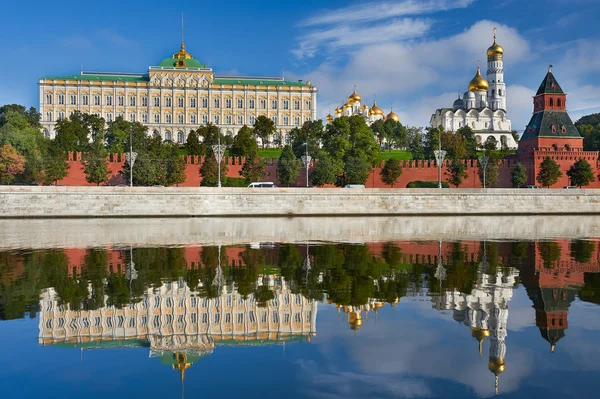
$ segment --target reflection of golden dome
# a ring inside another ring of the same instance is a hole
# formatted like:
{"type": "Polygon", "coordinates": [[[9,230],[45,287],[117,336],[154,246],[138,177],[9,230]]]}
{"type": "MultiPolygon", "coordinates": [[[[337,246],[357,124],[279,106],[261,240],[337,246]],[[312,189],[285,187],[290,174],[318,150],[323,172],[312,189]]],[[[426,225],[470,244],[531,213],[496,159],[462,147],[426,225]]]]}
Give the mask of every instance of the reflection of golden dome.
{"type": "Polygon", "coordinates": [[[355,88],[353,94],[348,97],[348,103],[358,102],[359,104],[361,101],[361,97],[356,93],[356,89],[355,88]]]}
{"type": "Polygon", "coordinates": [[[472,328],[471,331],[471,336],[475,338],[476,338],[479,343],[479,351],[480,357],[482,354],[482,344],[485,339],[486,338],[490,336],[490,333],[488,329],[472,328]]]}
{"type": "Polygon", "coordinates": [[[384,115],[384,113],[382,109],[377,106],[376,102],[375,100],[373,106],[370,111],[372,114],[373,115],[384,115]]]}
{"type": "Polygon", "coordinates": [[[478,66],[476,76],[470,81],[468,90],[471,91],[487,91],[488,89],[488,83],[486,79],[482,76],[480,71],[480,67],[478,66]]]}
{"type": "Polygon", "coordinates": [[[490,360],[488,364],[488,367],[491,372],[497,375],[502,373],[505,371],[505,367],[504,358],[500,358],[498,359],[490,360]]]}
{"type": "Polygon", "coordinates": [[[399,122],[399,118],[397,114],[392,111],[386,116],[386,120],[389,119],[391,119],[395,121],[395,122],[399,122]]]}
{"type": "Polygon", "coordinates": [[[359,330],[362,324],[362,316],[361,312],[357,311],[354,311],[349,314],[349,323],[351,326],[350,328],[355,331],[359,330]]]}

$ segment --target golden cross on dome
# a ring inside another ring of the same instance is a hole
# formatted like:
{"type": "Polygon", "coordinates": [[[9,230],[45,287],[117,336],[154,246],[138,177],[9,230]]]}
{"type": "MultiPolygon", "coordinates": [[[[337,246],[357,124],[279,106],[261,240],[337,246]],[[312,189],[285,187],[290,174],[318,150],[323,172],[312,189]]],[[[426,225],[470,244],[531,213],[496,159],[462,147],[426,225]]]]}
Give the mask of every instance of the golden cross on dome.
{"type": "Polygon", "coordinates": [[[495,27],[493,28],[494,36],[494,41],[496,40],[497,28],[495,27]]]}

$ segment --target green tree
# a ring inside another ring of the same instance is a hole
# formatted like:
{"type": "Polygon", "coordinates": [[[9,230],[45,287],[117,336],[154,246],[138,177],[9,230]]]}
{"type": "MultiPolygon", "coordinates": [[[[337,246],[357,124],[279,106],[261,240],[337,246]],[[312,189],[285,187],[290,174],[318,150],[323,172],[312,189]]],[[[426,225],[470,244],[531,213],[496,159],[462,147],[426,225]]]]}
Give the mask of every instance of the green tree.
{"type": "Polygon", "coordinates": [[[16,176],[21,174],[24,172],[25,158],[15,150],[10,144],[6,144],[0,147],[0,185],[10,184],[14,180],[16,176]]]}
{"type": "Polygon", "coordinates": [[[388,150],[392,150],[394,148],[404,148],[408,146],[408,133],[406,127],[399,122],[392,119],[387,119],[384,125],[387,131],[387,136],[388,150]]]}
{"type": "Polygon", "coordinates": [[[455,132],[459,135],[464,139],[465,154],[465,158],[472,159],[477,159],[477,145],[474,134],[473,130],[469,126],[465,126],[460,128],[455,132]]]}
{"type": "Polygon", "coordinates": [[[519,134],[517,130],[512,130],[511,133],[512,136],[515,141],[516,142],[518,143],[520,138],[519,134]]]}
{"type": "Polygon", "coordinates": [[[312,171],[310,175],[310,179],[313,186],[317,186],[321,187],[327,184],[334,184],[337,175],[341,172],[341,168],[339,164],[333,160],[325,153],[321,152],[317,158],[312,171]]]}
{"type": "Polygon", "coordinates": [[[234,139],[231,147],[229,150],[229,155],[236,157],[247,157],[248,155],[258,151],[258,146],[254,134],[254,130],[248,126],[244,125],[239,131],[234,139]]]}
{"type": "Polygon", "coordinates": [[[407,129],[407,134],[408,150],[411,152],[413,160],[424,160],[425,158],[422,128],[411,127],[407,129]]]}
{"type": "Polygon", "coordinates": [[[68,173],[69,165],[67,161],[67,154],[59,146],[53,145],[49,145],[45,154],[44,153],[43,182],[45,184],[57,184],[58,181],[66,177],[68,173]]]}
{"type": "Polygon", "coordinates": [[[75,111],[69,118],[60,120],[56,124],[55,128],[56,134],[55,141],[55,145],[65,152],[72,151],[84,152],[87,148],[89,142],[99,135],[104,136],[104,127],[105,129],[104,119],[98,117],[94,114],[88,114],[75,111]]]}
{"type": "Polygon", "coordinates": [[[40,121],[40,115],[34,107],[27,109],[24,106],[16,104],[8,104],[0,107],[0,127],[7,123],[7,115],[10,113],[16,113],[22,116],[27,122],[28,126],[33,128],[40,129],[41,128],[40,121]]]}
{"type": "Polygon", "coordinates": [[[256,136],[260,138],[262,143],[263,150],[265,146],[269,141],[270,139],[276,132],[275,124],[271,119],[263,115],[261,115],[256,118],[254,125],[253,125],[256,136]]]}
{"type": "Polygon", "coordinates": [[[379,119],[370,125],[372,126],[370,126],[373,132],[373,133],[377,138],[380,145],[381,145],[385,142],[388,137],[387,131],[385,126],[385,122],[383,119],[379,119]]]}
{"type": "Polygon", "coordinates": [[[546,268],[552,268],[554,262],[559,261],[561,252],[559,245],[554,241],[545,241],[538,243],[538,249],[543,260],[544,266],[546,268]]]}
{"type": "Polygon", "coordinates": [[[186,159],[179,154],[179,150],[178,145],[172,144],[168,145],[167,152],[168,157],[165,162],[166,174],[166,185],[169,186],[175,185],[177,186],[185,181],[186,175],[186,159]]]}
{"type": "Polygon", "coordinates": [[[318,154],[320,150],[320,145],[323,134],[323,126],[322,121],[318,120],[316,121],[307,121],[299,128],[294,128],[288,135],[294,153],[297,159],[301,159],[302,156],[306,154],[306,145],[308,142],[308,154],[314,158],[316,154],[318,154]]]}
{"type": "Polygon", "coordinates": [[[437,128],[428,127],[425,134],[424,141],[424,153],[425,159],[435,159],[434,151],[439,149],[440,145],[439,141],[441,136],[443,132],[443,128],[441,126],[437,128]]]}
{"type": "Polygon", "coordinates": [[[221,144],[225,144],[226,137],[222,134],[218,126],[208,123],[207,125],[203,125],[198,128],[197,131],[199,138],[202,137],[201,150],[201,155],[209,156],[209,150],[212,154],[212,146],[218,144],[219,136],[221,144]]]}
{"type": "MultiPolygon", "coordinates": [[[[215,187],[218,185],[218,175],[217,162],[214,156],[211,151],[211,155],[204,158],[204,161],[200,169],[200,175],[202,178],[200,185],[202,186],[215,187]]],[[[227,178],[226,176],[228,169],[227,165],[222,161],[220,165],[221,171],[221,181],[222,185],[225,185],[227,178]]]]}
{"type": "Polygon", "coordinates": [[[527,181],[527,172],[525,168],[523,167],[521,163],[516,163],[513,168],[511,172],[511,179],[512,187],[514,188],[518,188],[525,184],[527,181]]]}
{"type": "Polygon", "coordinates": [[[580,158],[570,168],[567,173],[572,185],[579,187],[586,186],[595,180],[595,176],[590,164],[584,159],[580,158]]]}
{"type": "Polygon", "coordinates": [[[384,184],[389,185],[393,188],[402,173],[402,169],[400,163],[400,161],[392,159],[388,159],[385,163],[383,167],[380,172],[381,177],[384,184]]]}
{"type": "Polygon", "coordinates": [[[573,259],[577,262],[582,263],[588,263],[592,258],[593,253],[595,248],[595,244],[591,241],[585,240],[575,240],[570,243],[570,254],[573,259]]]}
{"type": "Polygon", "coordinates": [[[254,152],[247,157],[245,162],[240,171],[240,175],[245,178],[247,184],[248,183],[262,181],[266,175],[265,168],[265,163],[263,159],[259,157],[258,152],[254,152]]]}
{"type": "Polygon", "coordinates": [[[365,184],[372,169],[371,165],[364,156],[357,155],[357,156],[349,156],[344,164],[343,175],[339,175],[336,180],[336,185],[343,187],[348,184],[365,184]]]}
{"type": "Polygon", "coordinates": [[[191,156],[200,156],[202,152],[202,148],[199,140],[197,132],[195,130],[191,130],[188,135],[186,142],[186,144],[187,154],[191,156]]]}
{"type": "Polygon", "coordinates": [[[543,186],[548,188],[552,185],[558,182],[558,181],[563,174],[560,169],[560,166],[553,160],[549,157],[546,157],[542,162],[540,166],[540,170],[536,178],[537,181],[543,186]]]}
{"type": "Polygon", "coordinates": [[[109,174],[107,160],[107,152],[104,147],[103,140],[100,138],[94,141],[88,151],[84,154],[82,162],[87,183],[93,183],[99,185],[107,180],[109,174]]]}
{"type": "Polygon", "coordinates": [[[448,183],[454,185],[455,187],[459,187],[463,180],[468,177],[467,170],[466,172],[466,167],[462,160],[458,159],[450,159],[446,164],[446,173],[449,177],[448,179],[448,183]]]}
{"type": "Polygon", "coordinates": [[[302,162],[296,158],[290,145],[286,145],[283,149],[278,162],[277,169],[280,184],[288,186],[296,181],[299,175],[300,167],[302,162]]]}

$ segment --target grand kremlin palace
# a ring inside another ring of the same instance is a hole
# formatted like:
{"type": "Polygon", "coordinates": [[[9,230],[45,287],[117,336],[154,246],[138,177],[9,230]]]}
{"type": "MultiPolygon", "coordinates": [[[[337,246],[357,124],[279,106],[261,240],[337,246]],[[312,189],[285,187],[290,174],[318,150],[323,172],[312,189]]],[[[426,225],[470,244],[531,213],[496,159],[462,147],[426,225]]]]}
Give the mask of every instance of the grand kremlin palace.
{"type": "Polygon", "coordinates": [[[243,125],[253,125],[258,116],[265,115],[273,120],[283,142],[291,129],[310,120],[316,120],[317,90],[309,81],[286,81],[282,78],[254,77],[216,76],[212,70],[187,53],[183,42],[179,51],[156,66],[151,66],[146,74],[82,72],[75,75],[50,77],[39,79],[41,124],[45,137],[54,138],[56,121],[67,117],[75,111],[99,115],[109,122],[120,116],[131,122],[138,121],[148,127],[148,133],[160,134],[163,139],[181,143],[185,141],[189,132],[202,124],[212,123],[220,127],[225,135],[235,136],[243,125]]]}

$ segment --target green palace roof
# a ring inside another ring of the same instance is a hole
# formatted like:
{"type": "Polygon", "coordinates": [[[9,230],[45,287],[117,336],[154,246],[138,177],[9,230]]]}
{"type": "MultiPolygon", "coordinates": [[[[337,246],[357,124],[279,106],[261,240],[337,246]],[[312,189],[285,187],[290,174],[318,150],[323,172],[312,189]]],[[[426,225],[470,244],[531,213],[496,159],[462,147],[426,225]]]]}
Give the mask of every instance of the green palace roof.
{"type": "MultiPolygon", "coordinates": [[[[197,60],[193,58],[185,60],[186,66],[185,68],[202,68],[202,69],[206,68],[206,65],[201,63],[197,60]]],[[[166,58],[160,62],[159,67],[161,67],[176,68],[176,62],[179,60],[176,58],[171,58],[166,58]]]]}
{"type": "Polygon", "coordinates": [[[45,79],[58,80],[67,80],[90,81],[106,81],[113,82],[117,81],[130,82],[146,82],[150,80],[147,74],[137,74],[115,73],[105,73],[85,72],[81,72],[83,73],[71,75],[55,76],[46,77],[45,79]]]}

